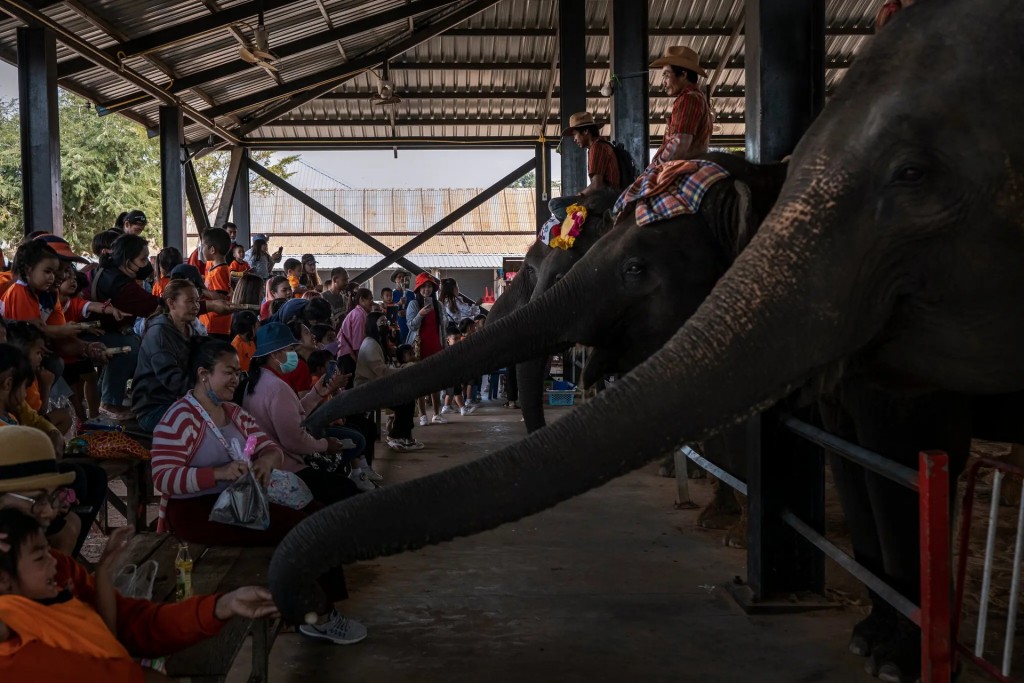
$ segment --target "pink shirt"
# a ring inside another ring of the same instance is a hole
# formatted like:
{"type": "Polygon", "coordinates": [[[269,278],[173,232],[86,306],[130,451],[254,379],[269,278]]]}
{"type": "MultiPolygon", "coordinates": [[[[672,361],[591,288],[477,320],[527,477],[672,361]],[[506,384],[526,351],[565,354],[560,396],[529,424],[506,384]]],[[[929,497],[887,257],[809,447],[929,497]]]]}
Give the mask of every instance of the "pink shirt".
{"type": "Polygon", "coordinates": [[[328,444],[327,439],[316,439],[302,428],[307,407],[314,407],[319,399],[313,390],[304,397],[312,402],[312,406],[305,405],[290,386],[271,370],[263,368],[253,393],[246,392],[243,399],[243,407],[265,430],[268,436],[282,448],[286,457],[281,469],[296,472],[306,467],[302,455],[326,451],[328,444]]]}
{"type": "Polygon", "coordinates": [[[348,313],[342,324],[337,336],[338,348],[338,356],[349,355],[355,360],[365,335],[365,330],[368,313],[362,306],[358,305],[348,313]]]}

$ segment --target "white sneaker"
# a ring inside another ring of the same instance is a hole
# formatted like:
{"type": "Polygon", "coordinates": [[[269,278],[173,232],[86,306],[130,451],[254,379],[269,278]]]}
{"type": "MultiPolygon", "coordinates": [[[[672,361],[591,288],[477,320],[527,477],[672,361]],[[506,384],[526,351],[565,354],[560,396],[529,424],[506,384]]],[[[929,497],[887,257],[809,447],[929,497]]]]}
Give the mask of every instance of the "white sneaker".
{"type": "Polygon", "coordinates": [[[299,632],[310,637],[328,640],[338,645],[348,645],[358,643],[367,637],[367,629],[361,623],[343,616],[333,609],[328,620],[322,624],[314,625],[303,624],[299,628],[299,632]]]}
{"type": "Polygon", "coordinates": [[[461,415],[465,416],[473,414],[477,409],[477,407],[473,405],[465,405],[461,410],[461,415]]]}
{"type": "Polygon", "coordinates": [[[448,420],[444,418],[440,415],[434,415],[430,422],[433,424],[447,424],[448,420]]]}
{"type": "Polygon", "coordinates": [[[355,468],[350,473],[349,477],[356,485],[360,491],[365,492],[374,490],[376,487],[364,471],[360,468],[355,468]]]}
{"type": "Polygon", "coordinates": [[[403,440],[403,444],[405,451],[414,451],[423,449],[426,446],[421,442],[412,438],[403,440]]]}
{"type": "Polygon", "coordinates": [[[397,452],[404,452],[408,450],[403,440],[399,439],[389,438],[387,442],[388,447],[397,452]]]}
{"type": "Polygon", "coordinates": [[[366,466],[361,468],[363,472],[370,481],[374,483],[378,483],[383,482],[384,478],[371,467],[373,466],[366,466]]]}
{"type": "Polygon", "coordinates": [[[452,406],[448,405],[443,405],[441,409],[441,414],[448,414],[453,412],[452,406]]]}
{"type": "Polygon", "coordinates": [[[428,416],[424,414],[420,416],[419,421],[419,425],[422,426],[428,426],[429,422],[429,420],[428,416]]]}

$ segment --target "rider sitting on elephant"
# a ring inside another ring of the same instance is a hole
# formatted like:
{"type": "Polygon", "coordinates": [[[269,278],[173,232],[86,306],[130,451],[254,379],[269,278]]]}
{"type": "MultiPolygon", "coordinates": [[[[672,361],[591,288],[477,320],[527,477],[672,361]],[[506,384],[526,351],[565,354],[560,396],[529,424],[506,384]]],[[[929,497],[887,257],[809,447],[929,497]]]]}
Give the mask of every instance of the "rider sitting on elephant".
{"type": "Polygon", "coordinates": [[[589,112],[577,112],[570,117],[569,126],[562,131],[562,138],[571,136],[574,143],[582,149],[587,150],[587,162],[589,183],[578,195],[553,198],[549,203],[551,214],[560,220],[565,221],[567,207],[580,202],[582,197],[601,189],[608,188],[622,191],[624,183],[628,184],[633,179],[623,179],[613,145],[600,135],[601,126],[597,124],[593,115],[589,112]]]}
{"type": "Polygon", "coordinates": [[[698,85],[698,76],[707,76],[706,71],[700,66],[698,54],[691,48],[684,46],[669,46],[664,55],[651,63],[651,68],[661,68],[662,85],[667,94],[675,98],[673,104],[670,117],[666,125],[663,142],[651,161],[651,167],[668,161],[689,159],[708,151],[712,131],[713,119],[708,102],[698,85]]]}

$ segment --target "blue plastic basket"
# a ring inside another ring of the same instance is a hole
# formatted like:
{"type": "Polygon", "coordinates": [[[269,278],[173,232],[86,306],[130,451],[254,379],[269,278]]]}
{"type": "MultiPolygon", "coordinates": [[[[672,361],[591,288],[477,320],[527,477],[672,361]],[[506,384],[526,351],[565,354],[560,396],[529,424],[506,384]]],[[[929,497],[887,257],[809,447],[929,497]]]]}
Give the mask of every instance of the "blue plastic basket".
{"type": "Polygon", "coordinates": [[[570,406],[574,404],[575,390],[551,390],[547,392],[549,405],[554,406],[570,406]]]}

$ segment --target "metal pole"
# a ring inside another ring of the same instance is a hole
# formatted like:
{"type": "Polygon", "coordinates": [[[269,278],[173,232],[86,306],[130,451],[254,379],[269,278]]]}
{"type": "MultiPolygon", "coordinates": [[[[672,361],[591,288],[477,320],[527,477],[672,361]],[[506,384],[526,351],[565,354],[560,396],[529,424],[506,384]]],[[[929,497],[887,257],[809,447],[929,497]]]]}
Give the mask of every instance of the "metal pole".
{"type": "Polygon", "coordinates": [[[242,149],[242,162],[236,178],[234,191],[232,196],[231,209],[232,222],[237,225],[237,234],[236,241],[241,244],[248,244],[250,240],[251,226],[250,181],[250,173],[248,164],[249,158],[249,149],[242,149]]]}
{"type": "Polygon", "coordinates": [[[26,235],[36,230],[44,230],[58,235],[62,234],[62,211],[60,145],[58,111],[55,34],[47,28],[17,28],[17,39],[23,209],[24,231],[26,235]]]}
{"type": "MultiPolygon", "coordinates": [[[[558,22],[560,61],[560,115],[562,128],[568,127],[571,114],[586,110],[586,9],[584,0],[559,0],[559,17],[558,22]]],[[[587,186],[586,152],[568,140],[564,140],[560,147],[561,161],[561,196],[574,196],[587,186]]]]}
{"type": "Polygon", "coordinates": [[[181,108],[162,105],[159,110],[162,220],[163,245],[180,247],[184,256],[188,253],[185,238],[185,177],[183,161],[184,127],[181,108]]]}
{"type": "Polygon", "coordinates": [[[776,162],[792,152],[800,138],[824,106],[825,88],[825,0],[746,0],[745,67],[746,146],[748,159],[756,163],[776,162]]]}
{"type": "MultiPolygon", "coordinates": [[[[612,137],[623,144],[632,157],[638,169],[647,167],[650,143],[649,126],[650,112],[649,105],[650,77],[623,79],[614,86],[612,105],[612,137]]],[[[648,2],[611,2],[610,6],[612,11],[611,24],[611,74],[627,74],[645,72],[649,69],[648,22],[648,2]]],[[[627,186],[633,179],[625,179],[621,182],[627,186]]]]}
{"type": "Polygon", "coordinates": [[[975,655],[979,657],[983,656],[991,585],[992,565],[996,536],[999,505],[1002,481],[1005,475],[1001,470],[995,470],[991,498],[983,570],[983,581],[979,599],[980,603],[975,646],[975,655]]]}
{"type": "Polygon", "coordinates": [[[919,457],[919,488],[921,603],[920,615],[922,671],[921,680],[937,683],[948,683],[952,678],[951,626],[952,622],[950,548],[950,490],[948,456],[942,452],[922,452],[919,457]]]}

